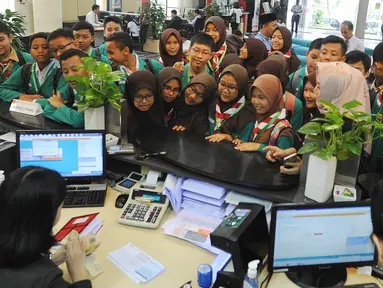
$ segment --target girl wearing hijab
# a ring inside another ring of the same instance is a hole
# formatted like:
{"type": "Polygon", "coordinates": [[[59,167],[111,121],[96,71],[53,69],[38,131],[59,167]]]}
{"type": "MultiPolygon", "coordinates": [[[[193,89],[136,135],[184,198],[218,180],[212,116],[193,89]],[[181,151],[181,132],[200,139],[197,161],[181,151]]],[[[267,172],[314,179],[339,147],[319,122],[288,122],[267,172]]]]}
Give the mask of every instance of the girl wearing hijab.
{"type": "Polygon", "coordinates": [[[137,133],[141,130],[154,126],[165,127],[165,117],[159,96],[158,98],[155,76],[147,70],[139,70],[131,74],[127,83],[125,91],[128,105],[128,137],[131,142],[136,145],[138,144],[137,137],[137,133]]]}
{"type": "Polygon", "coordinates": [[[255,77],[255,71],[258,65],[268,57],[268,54],[267,49],[265,45],[261,40],[254,38],[248,38],[250,39],[246,39],[244,44],[240,51],[239,57],[244,60],[243,64],[246,69],[248,73],[250,80],[253,80],[255,77]]]}
{"type": "Polygon", "coordinates": [[[182,106],[178,112],[174,116],[172,121],[168,121],[169,127],[173,127],[173,130],[182,132],[183,131],[189,131],[199,136],[204,137],[209,127],[208,113],[209,115],[209,108],[212,107],[215,93],[217,89],[217,85],[213,76],[206,74],[199,74],[192,78],[192,79],[181,93],[182,106]]]}
{"type": "Polygon", "coordinates": [[[219,68],[220,63],[225,56],[225,55],[235,53],[236,51],[235,47],[225,41],[226,37],[226,26],[224,21],[221,17],[217,16],[209,17],[205,23],[205,33],[211,36],[215,43],[215,48],[213,53],[213,57],[209,60],[208,65],[209,69],[213,72],[211,74],[215,73],[217,77],[220,73],[219,68]]]}
{"type": "Polygon", "coordinates": [[[242,66],[243,61],[237,56],[239,55],[233,54],[229,54],[224,57],[219,66],[220,71],[222,71],[227,67],[230,65],[235,64],[241,65],[242,66]]]}
{"type": "Polygon", "coordinates": [[[182,40],[181,36],[178,31],[172,28],[170,28],[163,31],[160,38],[159,45],[160,57],[158,61],[165,67],[173,67],[176,62],[181,62],[185,65],[187,62],[186,58],[183,57],[182,40]]]}
{"type": "Polygon", "coordinates": [[[272,38],[272,48],[270,52],[279,51],[283,53],[287,64],[286,70],[287,76],[295,72],[299,69],[300,65],[300,61],[293,51],[291,51],[292,43],[292,39],[290,31],[284,27],[277,27],[273,33],[272,38]]]}
{"type": "Polygon", "coordinates": [[[251,88],[251,101],[254,107],[255,113],[255,121],[252,133],[249,135],[247,144],[239,139],[232,141],[236,145],[235,149],[241,151],[258,151],[266,154],[267,151],[263,150],[266,146],[276,146],[282,149],[294,147],[296,143],[296,135],[290,124],[286,119],[286,114],[284,106],[282,87],[280,80],[273,75],[266,74],[257,78],[251,88]]]}
{"type": "Polygon", "coordinates": [[[268,59],[264,61],[259,64],[256,70],[256,76],[258,77],[265,74],[275,75],[281,82],[282,86],[284,105],[285,110],[286,108],[286,118],[290,123],[295,131],[298,131],[302,125],[303,115],[303,106],[302,101],[286,90],[287,85],[289,80],[287,75],[284,72],[283,68],[279,62],[272,60],[268,58],[268,59]]]}
{"type": "Polygon", "coordinates": [[[180,96],[181,86],[181,76],[180,72],[176,69],[171,67],[166,67],[162,70],[161,70],[157,78],[159,93],[163,101],[163,106],[164,112],[166,116],[167,121],[171,121],[177,111],[181,108],[182,104],[182,100],[180,96]]]}
{"type": "Polygon", "coordinates": [[[304,79],[304,83],[303,96],[302,98],[304,102],[303,117],[303,121],[302,125],[304,125],[309,122],[314,118],[317,118],[322,117],[318,109],[317,104],[318,96],[315,92],[316,82],[316,73],[315,71],[307,75],[304,79]]]}
{"type": "Polygon", "coordinates": [[[234,64],[229,66],[221,73],[218,85],[218,95],[214,112],[215,112],[210,123],[209,132],[209,136],[205,138],[211,142],[232,141],[236,138],[246,141],[249,133],[251,133],[253,126],[253,122],[255,118],[254,111],[250,103],[246,101],[248,89],[248,77],[246,69],[240,65],[234,64]]]}

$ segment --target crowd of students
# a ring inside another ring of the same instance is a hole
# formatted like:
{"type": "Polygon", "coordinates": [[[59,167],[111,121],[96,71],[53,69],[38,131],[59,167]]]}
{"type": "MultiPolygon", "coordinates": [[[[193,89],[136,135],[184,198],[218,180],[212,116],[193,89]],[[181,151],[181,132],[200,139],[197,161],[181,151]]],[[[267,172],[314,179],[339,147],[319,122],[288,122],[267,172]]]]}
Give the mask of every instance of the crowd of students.
{"type": "MultiPolygon", "coordinates": [[[[222,18],[215,16],[206,19],[204,32],[198,33],[191,39],[190,48],[184,51],[182,38],[177,30],[170,28],[163,31],[159,45],[160,59],[143,59],[135,53],[131,36],[123,31],[121,19],[112,16],[105,19],[104,26],[105,43],[96,49],[91,46],[94,41],[94,27],[86,22],[78,22],[72,30],[58,29],[50,34],[38,33],[30,38],[30,55],[16,51],[12,48],[12,36],[7,26],[0,23],[0,62],[2,73],[0,88],[0,98],[6,102],[16,98],[27,101],[35,101],[42,106],[45,116],[56,121],[66,123],[76,127],[84,127],[84,114],[76,110],[77,102],[85,95],[78,95],[75,81],[65,82],[69,76],[87,76],[87,71],[76,67],[83,64],[82,57],[89,56],[109,64],[116,70],[124,71],[125,77],[118,84],[128,103],[128,134],[131,142],[136,143],[137,131],[150,127],[166,127],[180,132],[187,131],[211,142],[232,141],[236,149],[242,151],[257,151],[266,154],[270,146],[275,146],[281,150],[298,149],[303,141],[297,131],[313,118],[322,114],[317,105],[318,98],[328,100],[339,107],[348,101],[357,100],[361,103],[363,111],[377,114],[377,120],[381,121],[382,84],[383,62],[382,56],[383,43],[375,47],[372,82],[370,72],[371,60],[365,52],[353,51],[346,55],[347,47],[343,39],[333,35],[312,41],[307,54],[307,65],[302,68],[292,46],[292,38],[289,29],[278,27],[275,17],[267,14],[260,17],[261,30],[256,38],[241,39],[235,35],[227,35],[226,25],[222,18]]],[[[377,139],[372,154],[374,171],[378,167],[381,149],[377,139]]]]}

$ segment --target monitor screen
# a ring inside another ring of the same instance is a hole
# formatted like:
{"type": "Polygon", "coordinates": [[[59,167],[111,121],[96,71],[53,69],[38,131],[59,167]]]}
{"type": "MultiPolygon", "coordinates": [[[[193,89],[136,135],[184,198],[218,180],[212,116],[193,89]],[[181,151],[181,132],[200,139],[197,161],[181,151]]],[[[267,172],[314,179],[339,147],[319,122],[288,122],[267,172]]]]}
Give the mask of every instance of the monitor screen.
{"type": "Polygon", "coordinates": [[[42,132],[32,131],[19,133],[17,135],[19,167],[30,166],[38,166],[55,170],[61,174],[64,178],[91,177],[103,176],[104,172],[104,138],[102,132],[77,132],[72,131],[60,132],[42,132]]]}
{"type": "Polygon", "coordinates": [[[273,227],[275,230],[273,248],[273,268],[277,269],[300,266],[306,266],[328,264],[355,263],[362,262],[371,262],[374,257],[374,245],[370,238],[372,231],[372,226],[369,203],[363,205],[348,207],[315,208],[315,206],[311,206],[307,209],[276,209],[273,227]]]}

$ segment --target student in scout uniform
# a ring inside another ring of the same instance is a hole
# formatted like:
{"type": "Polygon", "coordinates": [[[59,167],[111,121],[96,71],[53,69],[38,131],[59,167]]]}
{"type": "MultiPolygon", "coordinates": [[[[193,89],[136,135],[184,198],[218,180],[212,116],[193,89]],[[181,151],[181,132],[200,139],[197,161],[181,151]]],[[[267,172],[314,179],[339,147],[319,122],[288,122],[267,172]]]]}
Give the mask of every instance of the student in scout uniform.
{"type": "Polygon", "coordinates": [[[183,101],[181,109],[176,114],[173,121],[168,122],[168,126],[174,130],[182,132],[184,131],[188,131],[200,137],[204,137],[209,128],[209,112],[215,101],[214,97],[217,89],[217,85],[213,76],[206,74],[198,74],[187,84],[186,88],[182,90],[181,96],[183,101]]]}
{"type": "Polygon", "coordinates": [[[318,38],[310,43],[309,49],[306,53],[307,65],[295,72],[289,75],[289,82],[287,90],[293,94],[301,100],[302,100],[301,96],[303,95],[303,83],[304,77],[316,70],[316,63],[320,61],[319,56],[323,38],[318,38]]]}
{"type": "MultiPolygon", "coordinates": [[[[56,121],[68,124],[76,128],[80,128],[84,127],[84,113],[77,111],[77,102],[81,100],[82,96],[79,95],[76,90],[76,81],[69,81],[65,88],[62,92],[59,92],[48,99],[38,99],[36,102],[40,104],[44,111],[44,116],[56,121]],[[62,96],[67,99],[67,101],[62,100],[62,96]]],[[[64,78],[66,79],[70,76],[89,76],[85,68],[78,70],[77,67],[84,64],[81,59],[88,56],[85,52],[77,49],[69,49],[62,54],[60,58],[64,78]]]]}
{"type": "Polygon", "coordinates": [[[183,53],[182,44],[182,40],[181,36],[178,31],[172,28],[168,28],[162,32],[159,44],[160,57],[158,61],[165,67],[173,67],[177,63],[181,62],[184,66],[188,62],[186,58],[183,53]]]}
{"type": "Polygon", "coordinates": [[[292,94],[285,90],[288,82],[288,78],[284,71],[284,70],[281,64],[274,60],[274,56],[272,59],[268,59],[259,64],[256,70],[256,76],[258,77],[265,74],[270,74],[276,76],[281,82],[282,86],[284,103],[284,107],[286,110],[286,118],[290,123],[295,131],[298,131],[302,125],[303,113],[303,105],[301,100],[300,100],[292,94]]]}
{"type": "Polygon", "coordinates": [[[15,50],[12,45],[13,36],[9,28],[5,23],[0,21],[0,84],[6,80],[16,71],[22,66],[26,63],[33,63],[34,59],[27,53],[15,50]]]}
{"type": "Polygon", "coordinates": [[[265,45],[261,40],[254,38],[245,39],[244,45],[240,50],[239,57],[244,60],[243,66],[247,69],[248,75],[250,80],[254,79],[255,75],[255,71],[258,65],[268,57],[268,51],[265,45]]]}
{"type": "MultiPolygon", "coordinates": [[[[110,16],[104,19],[104,36],[107,40],[111,35],[118,32],[122,32],[122,22],[120,18],[116,16],[110,16]]],[[[97,50],[99,51],[101,55],[105,56],[107,59],[108,55],[106,47],[107,42],[105,42],[96,49],[97,50]]]]}
{"type": "Polygon", "coordinates": [[[243,62],[241,58],[236,54],[229,54],[224,57],[220,64],[220,71],[222,71],[227,67],[230,65],[235,64],[237,64],[243,66],[243,62]]]}
{"type": "Polygon", "coordinates": [[[305,76],[304,80],[304,84],[303,97],[302,97],[304,105],[303,112],[303,121],[302,125],[304,125],[311,121],[312,119],[320,117],[321,112],[320,114],[317,104],[318,99],[319,101],[319,96],[317,92],[316,94],[315,88],[317,84],[316,81],[316,73],[314,70],[313,72],[306,76],[305,76]]]}
{"type": "Polygon", "coordinates": [[[131,37],[125,32],[117,32],[110,36],[107,43],[107,47],[108,57],[111,62],[113,67],[118,69],[125,73],[127,77],[131,74],[136,71],[143,70],[148,70],[157,76],[159,72],[163,69],[163,65],[157,61],[153,59],[146,59],[144,60],[136,54],[133,50],[133,45],[131,37]]]}
{"type": "Polygon", "coordinates": [[[30,38],[31,54],[36,63],[29,63],[20,68],[14,73],[4,83],[0,85],[0,98],[5,101],[9,102],[17,98],[26,101],[33,101],[36,99],[51,97],[54,91],[61,91],[66,85],[65,79],[62,77],[60,69],[57,68],[54,61],[52,61],[46,33],[36,33],[30,38]]]}
{"type": "MultiPolygon", "coordinates": [[[[375,48],[373,54],[373,68],[375,80],[371,87],[375,92],[375,99],[372,111],[373,116],[378,123],[383,123],[383,108],[382,104],[383,98],[383,43],[379,43],[375,48]]],[[[373,141],[371,158],[369,166],[369,172],[381,172],[383,165],[382,159],[383,153],[383,138],[378,138],[373,141]]],[[[382,133],[378,132],[379,133],[376,137],[382,133]]]]}
{"type": "Polygon", "coordinates": [[[60,55],[67,50],[75,48],[74,43],[74,38],[73,33],[72,31],[68,29],[64,29],[60,28],[52,32],[48,37],[49,46],[52,53],[52,57],[54,57],[57,61],[59,67],[60,55]]]}
{"type": "Polygon", "coordinates": [[[224,21],[221,17],[217,16],[212,16],[206,20],[205,25],[205,33],[209,35],[213,38],[215,44],[212,57],[208,62],[208,66],[212,74],[215,73],[217,77],[220,73],[219,69],[219,65],[222,60],[227,54],[236,53],[237,49],[230,44],[226,42],[226,26],[224,21]]]}
{"type": "Polygon", "coordinates": [[[133,144],[138,145],[137,137],[139,132],[151,127],[166,127],[166,122],[164,112],[162,106],[162,102],[157,92],[156,80],[153,74],[146,70],[139,70],[131,74],[127,83],[125,94],[125,98],[127,99],[128,107],[128,137],[133,144]]]}
{"type": "Polygon", "coordinates": [[[215,44],[213,38],[207,34],[202,33],[198,33],[191,39],[190,52],[190,62],[185,65],[182,76],[182,90],[186,87],[192,78],[200,74],[210,74],[211,72],[208,67],[208,63],[212,56],[214,50],[215,44]]]}
{"type": "Polygon", "coordinates": [[[269,75],[265,74],[257,78],[251,88],[251,101],[254,107],[256,115],[252,132],[249,136],[246,143],[239,139],[232,141],[236,145],[235,149],[241,151],[258,151],[267,154],[263,149],[267,146],[277,146],[282,149],[290,148],[296,146],[296,135],[290,124],[286,119],[286,115],[284,105],[282,87],[280,80],[273,75],[269,75]]]}
{"type": "Polygon", "coordinates": [[[256,38],[262,41],[265,45],[267,49],[267,50],[271,50],[271,37],[275,29],[278,27],[276,14],[272,13],[264,13],[259,16],[259,25],[260,29],[258,33],[255,37],[256,38]]]}
{"type": "Polygon", "coordinates": [[[253,122],[255,118],[254,110],[250,102],[247,101],[248,87],[248,81],[249,81],[246,69],[240,65],[234,64],[227,67],[222,72],[218,84],[218,96],[216,102],[215,108],[210,118],[209,136],[205,138],[210,142],[232,141],[237,138],[246,141],[246,137],[251,131],[253,127],[253,122]]]}
{"type": "Polygon", "coordinates": [[[164,112],[166,116],[167,121],[171,121],[176,113],[182,106],[182,100],[180,96],[181,86],[181,76],[180,72],[176,69],[172,67],[166,67],[160,71],[157,80],[157,87],[159,91],[159,94],[163,100],[163,106],[164,112]]]}
{"type": "Polygon", "coordinates": [[[271,43],[272,41],[272,47],[271,52],[275,51],[279,51],[283,53],[286,61],[286,71],[287,75],[295,72],[299,69],[300,65],[300,61],[294,51],[291,50],[292,44],[292,39],[291,32],[285,27],[277,27],[273,33],[271,43]]]}
{"type": "Polygon", "coordinates": [[[74,27],[72,28],[75,41],[75,46],[86,53],[91,57],[95,58],[99,61],[101,61],[105,63],[110,64],[108,58],[104,56],[98,51],[92,47],[91,46],[94,41],[95,41],[95,38],[94,33],[95,35],[94,27],[93,25],[89,23],[84,21],[81,21],[76,23],[74,27]]]}

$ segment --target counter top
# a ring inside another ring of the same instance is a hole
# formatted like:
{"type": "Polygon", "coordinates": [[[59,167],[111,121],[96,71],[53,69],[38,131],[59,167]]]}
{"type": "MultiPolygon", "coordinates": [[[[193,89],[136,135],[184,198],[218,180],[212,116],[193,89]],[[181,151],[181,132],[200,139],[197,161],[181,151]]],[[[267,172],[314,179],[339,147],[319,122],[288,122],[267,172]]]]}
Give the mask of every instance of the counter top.
{"type": "Polygon", "coordinates": [[[45,118],[42,114],[35,116],[31,116],[14,112],[10,112],[9,109],[11,103],[5,102],[0,99],[0,125],[6,128],[11,131],[20,130],[50,130],[71,129],[75,129],[68,125],[59,123],[49,119],[45,118]]]}

